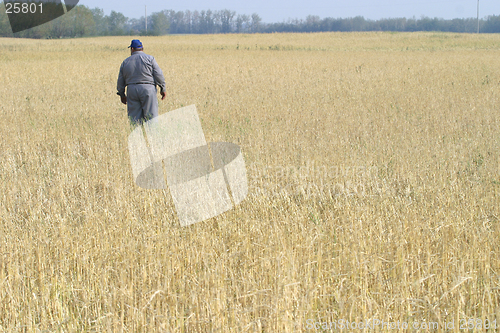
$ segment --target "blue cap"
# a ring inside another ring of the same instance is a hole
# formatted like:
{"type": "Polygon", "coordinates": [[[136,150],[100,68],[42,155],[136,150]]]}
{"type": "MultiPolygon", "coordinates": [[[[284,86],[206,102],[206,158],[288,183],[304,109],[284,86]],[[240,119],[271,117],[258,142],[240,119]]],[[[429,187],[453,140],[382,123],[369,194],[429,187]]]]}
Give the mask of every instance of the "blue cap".
{"type": "Polygon", "coordinates": [[[138,48],[142,48],[143,46],[140,40],[134,39],[133,41],[132,39],[131,45],[127,48],[133,48],[137,49],[138,48]]]}

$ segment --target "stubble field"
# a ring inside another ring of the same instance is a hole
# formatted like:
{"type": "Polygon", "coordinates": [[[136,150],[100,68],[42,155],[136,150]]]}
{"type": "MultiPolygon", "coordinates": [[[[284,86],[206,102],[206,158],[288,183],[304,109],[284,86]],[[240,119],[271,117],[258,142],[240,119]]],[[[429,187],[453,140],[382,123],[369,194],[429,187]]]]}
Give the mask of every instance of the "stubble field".
{"type": "MultiPolygon", "coordinates": [[[[167,99],[160,103],[160,114],[191,104],[197,106],[207,141],[230,141],[242,146],[250,188],[248,198],[234,209],[215,218],[181,229],[168,190],[143,190],[134,185],[127,146],[130,131],[125,108],[115,93],[119,65],[129,54],[130,37],[54,40],[0,39],[0,204],[0,332],[313,332],[340,323],[395,322],[417,324],[421,331],[436,331],[426,323],[438,323],[438,332],[453,320],[457,332],[463,320],[474,319],[476,332],[486,331],[485,324],[500,323],[500,35],[353,33],[224,35],[143,37],[145,52],[154,55],[167,78],[167,99]]],[[[380,325],[366,331],[395,331],[380,325]]]]}

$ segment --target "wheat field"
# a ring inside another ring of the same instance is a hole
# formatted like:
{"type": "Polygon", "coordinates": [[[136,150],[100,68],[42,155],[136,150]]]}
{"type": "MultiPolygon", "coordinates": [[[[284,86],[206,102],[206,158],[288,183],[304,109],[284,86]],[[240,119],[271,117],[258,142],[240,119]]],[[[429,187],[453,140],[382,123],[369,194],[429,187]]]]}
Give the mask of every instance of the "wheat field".
{"type": "Polygon", "coordinates": [[[125,109],[115,92],[119,66],[128,55],[131,37],[54,40],[0,39],[0,136],[0,332],[325,332],[348,331],[341,323],[396,322],[418,325],[418,329],[377,325],[363,331],[442,332],[453,322],[451,331],[462,332],[458,323],[474,320],[473,332],[497,331],[488,324],[500,321],[500,36],[434,33],[323,33],[315,34],[219,35],[142,37],[146,53],[155,56],[167,79],[167,99],[160,103],[160,114],[195,103],[207,141],[234,142],[243,150],[249,184],[249,196],[235,208],[213,219],[181,228],[168,190],[144,190],[134,185],[127,145],[130,128],[125,109]]]}

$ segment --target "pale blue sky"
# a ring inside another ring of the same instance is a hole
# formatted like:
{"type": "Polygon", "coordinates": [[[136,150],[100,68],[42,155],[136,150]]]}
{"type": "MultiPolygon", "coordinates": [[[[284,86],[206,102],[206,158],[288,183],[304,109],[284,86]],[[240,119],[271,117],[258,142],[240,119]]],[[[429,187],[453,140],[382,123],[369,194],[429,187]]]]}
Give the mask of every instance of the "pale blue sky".
{"type": "MultiPolygon", "coordinates": [[[[351,0],[347,1],[323,0],[280,0],[276,1],[262,0],[245,1],[213,0],[204,1],[198,0],[168,1],[154,0],[80,0],[80,4],[91,8],[98,7],[103,9],[107,15],[113,10],[120,12],[130,18],[138,18],[144,15],[144,6],[148,6],[148,14],[166,9],[181,10],[205,10],[210,9],[214,10],[227,9],[233,10],[240,14],[247,14],[258,13],[266,23],[286,21],[289,17],[303,19],[308,15],[317,15],[321,18],[328,17],[353,17],[359,15],[369,19],[391,18],[398,17],[414,17],[419,18],[423,15],[425,16],[449,19],[453,18],[476,17],[477,5],[477,0],[351,0]]],[[[480,17],[491,15],[500,15],[500,0],[480,0],[480,17]]]]}

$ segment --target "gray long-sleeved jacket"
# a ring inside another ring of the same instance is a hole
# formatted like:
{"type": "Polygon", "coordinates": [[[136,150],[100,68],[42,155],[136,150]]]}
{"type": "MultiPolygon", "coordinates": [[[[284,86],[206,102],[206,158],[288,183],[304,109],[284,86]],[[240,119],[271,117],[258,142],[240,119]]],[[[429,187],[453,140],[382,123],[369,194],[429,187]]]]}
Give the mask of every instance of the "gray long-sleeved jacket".
{"type": "Polygon", "coordinates": [[[157,85],[161,88],[161,92],[165,92],[165,79],[161,70],[153,56],[146,54],[142,51],[136,51],[129,57],[124,60],[120,68],[117,84],[118,95],[125,96],[125,86],[132,84],[148,84],[157,85]]]}

